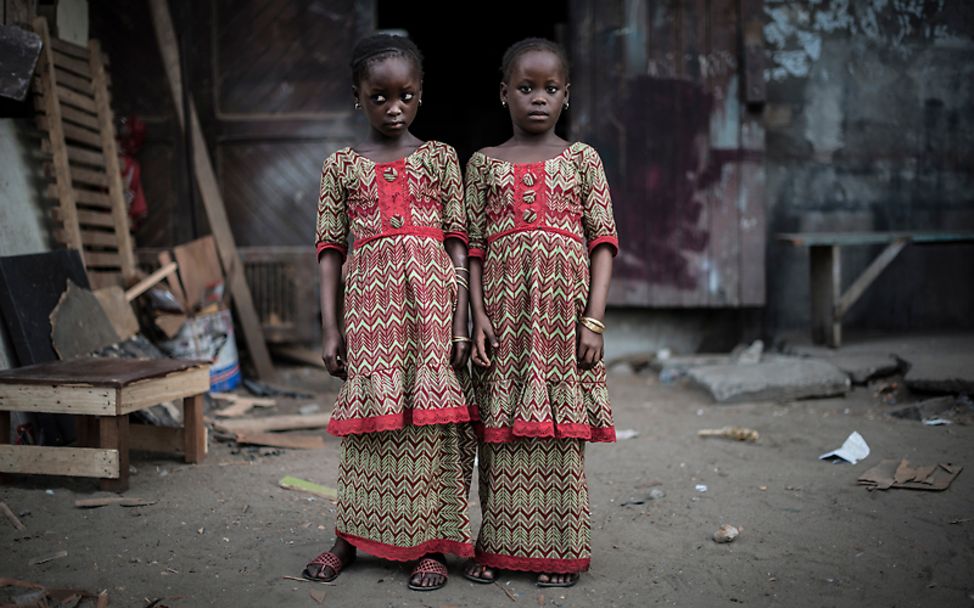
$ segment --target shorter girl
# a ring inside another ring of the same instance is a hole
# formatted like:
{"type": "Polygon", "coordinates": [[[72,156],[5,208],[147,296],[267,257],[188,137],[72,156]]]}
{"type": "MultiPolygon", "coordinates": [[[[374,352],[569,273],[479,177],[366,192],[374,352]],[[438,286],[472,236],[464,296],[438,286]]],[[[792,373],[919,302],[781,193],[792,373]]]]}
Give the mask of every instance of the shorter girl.
{"type": "Polygon", "coordinates": [[[481,419],[480,486],[483,520],[476,548],[476,561],[465,569],[466,578],[483,583],[494,582],[497,568],[538,572],[537,585],[570,587],[589,566],[591,529],[584,461],[585,441],[615,441],[615,432],[605,381],[602,333],[607,294],[617,239],[608,187],[599,154],[587,144],[566,142],[553,132],[561,112],[569,107],[568,64],[561,47],[545,39],[527,39],[510,47],[503,58],[500,96],[512,119],[513,137],[500,145],[474,153],[467,166],[467,203],[471,244],[471,299],[474,317],[475,384],[481,419]]]}
{"type": "Polygon", "coordinates": [[[466,234],[461,175],[455,150],[441,142],[421,142],[408,131],[422,101],[421,55],[413,43],[402,37],[376,34],[358,43],[352,60],[355,106],[362,109],[371,126],[368,139],[354,148],[342,148],[324,161],[318,206],[317,241],[321,279],[323,334],[323,358],[330,373],[345,380],[327,430],[342,437],[339,468],[336,543],[309,563],[303,574],[313,580],[331,581],[355,559],[357,548],[381,558],[400,561],[418,560],[408,587],[425,591],[442,587],[447,581],[444,552],[466,557],[473,555],[467,499],[476,442],[470,422],[477,414],[466,397],[454,368],[463,369],[468,356],[466,234]],[[349,230],[356,236],[346,278],[343,337],[337,317],[340,276],[349,230]]]}

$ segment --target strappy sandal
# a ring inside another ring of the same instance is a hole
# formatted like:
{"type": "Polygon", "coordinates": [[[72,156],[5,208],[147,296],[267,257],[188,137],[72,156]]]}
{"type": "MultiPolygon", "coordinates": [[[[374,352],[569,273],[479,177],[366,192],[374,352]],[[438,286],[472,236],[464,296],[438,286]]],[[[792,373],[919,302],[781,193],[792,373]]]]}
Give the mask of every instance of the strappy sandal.
{"type": "Polygon", "coordinates": [[[446,583],[448,579],[448,572],[445,564],[433,558],[423,558],[418,562],[416,566],[410,574],[410,581],[408,585],[409,589],[417,591],[432,591],[442,588],[446,583]],[[423,574],[436,574],[443,577],[443,582],[438,585],[428,586],[422,586],[413,584],[412,580],[418,575],[423,574]]]}
{"type": "MultiPolygon", "coordinates": [[[[555,587],[566,588],[574,586],[578,581],[580,577],[578,573],[571,573],[570,578],[564,582],[557,583],[537,581],[536,583],[538,587],[555,587]]],[[[551,577],[553,573],[544,573],[551,577]]]]}
{"type": "MultiPolygon", "coordinates": [[[[464,577],[469,580],[481,584],[491,584],[497,581],[497,572],[495,568],[494,572],[494,578],[480,577],[470,574],[469,570],[472,564],[468,563],[464,568],[462,572],[464,577]]],[[[481,566],[481,572],[488,567],[480,565],[481,566]]],[[[472,562],[473,564],[478,565],[476,562],[472,562]]]]}
{"type": "Polygon", "coordinates": [[[343,563],[341,559],[333,551],[325,551],[308,563],[302,573],[303,577],[308,580],[323,582],[331,582],[339,575],[343,568],[354,562],[355,557],[350,558],[347,563],[343,563]],[[325,568],[330,568],[334,574],[330,577],[323,577],[318,575],[325,568]],[[317,567],[315,573],[310,569],[314,567],[317,567]]]}

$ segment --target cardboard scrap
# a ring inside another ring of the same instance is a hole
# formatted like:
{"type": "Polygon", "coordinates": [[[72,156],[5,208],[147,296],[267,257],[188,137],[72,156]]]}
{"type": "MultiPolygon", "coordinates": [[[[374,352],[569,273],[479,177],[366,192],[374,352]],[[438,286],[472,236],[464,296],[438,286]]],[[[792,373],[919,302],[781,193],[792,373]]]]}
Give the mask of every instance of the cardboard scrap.
{"type": "Polygon", "coordinates": [[[77,285],[69,279],[66,288],[49,317],[52,330],[51,338],[55,351],[61,359],[69,359],[79,357],[118,342],[119,337],[99,301],[91,291],[77,285]]]}
{"type": "Polygon", "coordinates": [[[337,500],[337,489],[321,485],[292,476],[286,476],[278,482],[281,488],[309,493],[333,500],[337,500]]]}
{"type": "Polygon", "coordinates": [[[961,466],[948,463],[915,467],[911,466],[907,459],[903,458],[898,461],[894,459],[886,459],[864,473],[858,479],[856,484],[865,486],[869,490],[885,490],[893,488],[939,491],[946,490],[963,469],[961,466]]]}
{"type": "Polygon", "coordinates": [[[325,442],[323,437],[314,435],[296,435],[272,433],[237,433],[234,438],[238,444],[258,445],[265,446],[298,449],[316,449],[325,447],[325,442]]]}

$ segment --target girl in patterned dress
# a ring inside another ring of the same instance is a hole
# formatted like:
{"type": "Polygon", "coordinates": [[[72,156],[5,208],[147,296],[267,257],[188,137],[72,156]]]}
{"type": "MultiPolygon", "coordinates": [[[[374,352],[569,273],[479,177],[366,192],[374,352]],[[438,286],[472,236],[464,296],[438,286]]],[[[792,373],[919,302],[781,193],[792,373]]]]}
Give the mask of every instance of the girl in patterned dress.
{"type": "Polygon", "coordinates": [[[493,583],[498,569],[537,572],[539,586],[571,586],[589,566],[591,532],[584,458],[585,441],[612,442],[616,438],[605,380],[602,331],[612,260],[618,245],[609,192],[599,154],[587,144],[566,142],[553,132],[561,112],[570,106],[566,56],[560,46],[544,39],[526,39],[509,48],[502,63],[501,103],[511,114],[514,136],[499,146],[475,152],[466,169],[466,201],[469,220],[474,379],[480,418],[480,492],[483,520],[476,546],[476,558],[465,567],[464,576],[478,582],[493,583]]]}
{"type": "Polygon", "coordinates": [[[324,361],[330,373],[345,380],[327,430],[341,439],[335,545],[312,560],[303,572],[308,579],[331,581],[355,559],[357,548],[379,558],[401,561],[419,560],[408,582],[411,589],[430,590],[444,586],[447,576],[444,552],[467,558],[473,555],[467,497],[477,441],[471,423],[477,412],[464,389],[470,382],[463,372],[469,352],[467,313],[466,221],[459,164],[454,149],[438,141],[421,142],[407,130],[422,103],[421,55],[415,45],[403,36],[373,35],[357,44],[352,61],[355,107],[362,109],[371,126],[367,140],[351,148],[343,148],[325,159],[320,185],[316,238],[321,280],[324,361]],[[338,325],[338,296],[349,231],[354,235],[353,250],[348,259],[344,293],[344,337],[338,325]]]}

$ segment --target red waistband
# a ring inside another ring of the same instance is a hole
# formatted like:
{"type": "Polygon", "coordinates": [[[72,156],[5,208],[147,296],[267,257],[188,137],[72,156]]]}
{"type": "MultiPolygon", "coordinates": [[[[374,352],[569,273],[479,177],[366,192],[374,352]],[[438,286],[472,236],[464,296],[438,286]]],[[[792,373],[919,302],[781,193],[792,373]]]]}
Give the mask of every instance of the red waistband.
{"type": "Polygon", "coordinates": [[[444,239],[444,232],[440,229],[428,227],[410,226],[399,229],[393,229],[385,231],[376,235],[356,239],[353,244],[353,247],[359,247],[369,242],[379,239],[394,236],[410,235],[430,237],[442,242],[444,239]]]}
{"type": "Polygon", "coordinates": [[[571,238],[584,244],[585,240],[582,236],[568,230],[542,225],[529,225],[525,226],[520,226],[487,236],[487,244],[491,243],[497,239],[514,233],[537,230],[541,231],[554,233],[571,238]]]}

